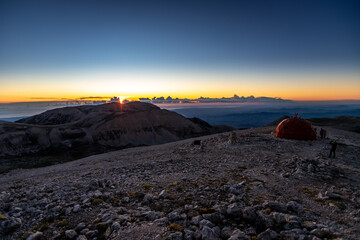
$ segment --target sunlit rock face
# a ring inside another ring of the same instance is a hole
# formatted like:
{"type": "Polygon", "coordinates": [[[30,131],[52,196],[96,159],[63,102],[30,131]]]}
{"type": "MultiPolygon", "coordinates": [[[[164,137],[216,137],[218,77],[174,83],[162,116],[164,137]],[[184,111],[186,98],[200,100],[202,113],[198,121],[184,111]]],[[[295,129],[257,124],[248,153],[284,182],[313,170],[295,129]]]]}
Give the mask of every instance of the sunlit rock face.
{"type": "MultiPolygon", "coordinates": [[[[0,156],[4,159],[18,159],[25,162],[22,157],[26,156],[39,162],[39,157],[50,156],[58,161],[69,160],[94,154],[129,147],[159,144],[220,132],[233,130],[229,127],[219,126],[214,127],[198,119],[188,119],[174,112],[162,109],[149,103],[133,102],[125,104],[112,103],[94,106],[84,106],[61,108],[52,110],[21,120],[16,123],[0,122],[0,139],[2,143],[0,147],[0,156]]],[[[46,161],[40,165],[47,165],[46,161]]]]}

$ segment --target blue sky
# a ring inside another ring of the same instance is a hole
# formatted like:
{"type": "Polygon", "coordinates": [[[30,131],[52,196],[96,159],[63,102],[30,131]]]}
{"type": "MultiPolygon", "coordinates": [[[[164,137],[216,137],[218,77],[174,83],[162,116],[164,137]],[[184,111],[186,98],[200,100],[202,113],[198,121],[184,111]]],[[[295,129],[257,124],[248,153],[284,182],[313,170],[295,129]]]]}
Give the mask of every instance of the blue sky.
{"type": "MultiPolygon", "coordinates": [[[[68,72],[87,72],[94,70],[130,71],[148,69],[164,72],[171,70],[185,72],[214,70],[234,72],[240,74],[250,71],[289,72],[315,71],[325,73],[335,72],[339,74],[350,73],[359,77],[360,55],[360,1],[315,1],[151,1],[6,1],[0,0],[0,84],[20,74],[27,74],[31,80],[41,73],[54,74],[68,72]]],[[[60,81],[53,77],[47,81],[60,81]]]]}
{"type": "Polygon", "coordinates": [[[360,1],[144,1],[140,2],[134,1],[123,2],[119,1],[1,1],[0,24],[0,63],[2,68],[57,67],[116,65],[190,65],[232,65],[251,64],[259,66],[266,65],[302,65],[315,64],[339,67],[360,67],[360,1]]]}

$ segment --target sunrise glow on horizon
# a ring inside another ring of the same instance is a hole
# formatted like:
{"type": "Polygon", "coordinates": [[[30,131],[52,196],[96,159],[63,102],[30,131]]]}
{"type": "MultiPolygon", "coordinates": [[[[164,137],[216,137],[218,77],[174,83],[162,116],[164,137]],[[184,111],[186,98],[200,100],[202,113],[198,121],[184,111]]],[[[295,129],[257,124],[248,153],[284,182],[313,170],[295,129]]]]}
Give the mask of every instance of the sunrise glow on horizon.
{"type": "Polygon", "coordinates": [[[302,101],[351,100],[360,100],[360,83],[358,75],[338,74],[328,75],[314,74],[288,75],[270,74],[266,75],[262,74],[215,74],[198,73],[186,74],[176,73],[156,74],[149,72],[140,74],[132,73],[107,74],[106,72],[94,73],[88,75],[74,74],[61,74],[53,77],[46,75],[27,76],[23,75],[14,77],[14,75],[0,78],[9,79],[3,83],[0,92],[0,102],[21,102],[73,100],[90,97],[108,98],[114,96],[125,96],[131,99],[135,99],[143,97],[154,97],[167,96],[183,98],[214,97],[229,97],[235,94],[240,96],[275,97],[292,100],[302,101]]]}
{"type": "Polygon", "coordinates": [[[275,97],[299,101],[360,100],[360,3],[349,1],[303,1],[299,2],[277,1],[246,2],[229,0],[224,3],[217,1],[198,2],[186,1],[156,2],[152,1],[103,3],[90,1],[86,4],[80,1],[71,2],[27,1],[14,2],[6,1],[0,3],[0,103],[19,102],[54,101],[92,97],[130,96],[134,99],[142,97],[167,96],[183,98],[214,97],[231,97],[234,93],[240,96],[275,97]]]}

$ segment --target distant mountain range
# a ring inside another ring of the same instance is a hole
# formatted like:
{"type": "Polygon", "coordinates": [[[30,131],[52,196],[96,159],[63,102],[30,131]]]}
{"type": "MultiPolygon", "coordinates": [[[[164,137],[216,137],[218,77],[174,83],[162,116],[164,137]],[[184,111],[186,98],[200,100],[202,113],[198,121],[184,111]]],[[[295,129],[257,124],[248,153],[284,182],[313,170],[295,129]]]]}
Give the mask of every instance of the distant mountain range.
{"type": "Polygon", "coordinates": [[[285,100],[281,98],[263,97],[258,97],[250,96],[246,97],[242,96],[240,97],[237,95],[235,93],[233,97],[212,98],[206,97],[200,97],[195,99],[179,98],[171,98],[173,97],[169,96],[166,98],[162,97],[144,98],[139,98],[140,101],[145,102],[150,102],[155,104],[164,103],[232,103],[253,102],[271,102],[269,103],[278,102],[291,102],[291,100],[285,100]]]}
{"type": "Polygon", "coordinates": [[[126,104],[112,103],[100,105],[91,105],[53,109],[37,115],[20,120],[15,123],[0,121],[0,169],[4,171],[16,167],[28,167],[48,165],[54,163],[61,162],[95,154],[128,147],[159,144],[183,139],[232,130],[229,126],[212,126],[198,118],[188,119],[174,112],[162,109],[152,104],[139,102],[131,102],[126,104]]]}
{"type": "MultiPolygon", "coordinates": [[[[69,100],[51,101],[24,102],[4,103],[0,103],[0,120],[13,122],[22,118],[34,115],[44,111],[56,108],[69,107],[87,105],[99,105],[108,103],[121,101],[119,97],[97,99],[89,97],[87,98],[82,98],[75,100],[67,99],[69,100]]],[[[137,101],[155,104],[169,104],[169,106],[185,103],[195,104],[198,103],[222,103],[226,104],[231,103],[288,103],[294,101],[279,98],[263,97],[256,97],[252,96],[244,97],[245,96],[240,97],[235,94],[233,97],[212,98],[206,97],[200,97],[195,99],[179,98],[173,98],[169,96],[165,98],[163,97],[143,98],[139,98],[137,101]]],[[[124,99],[122,103],[128,103],[134,100],[124,99]]]]}

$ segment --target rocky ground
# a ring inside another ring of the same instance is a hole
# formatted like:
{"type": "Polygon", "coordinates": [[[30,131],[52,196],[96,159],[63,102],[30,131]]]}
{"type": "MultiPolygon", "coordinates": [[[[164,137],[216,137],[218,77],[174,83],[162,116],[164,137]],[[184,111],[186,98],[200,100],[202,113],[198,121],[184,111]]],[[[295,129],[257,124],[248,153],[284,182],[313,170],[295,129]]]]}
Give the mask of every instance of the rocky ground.
{"type": "Polygon", "coordinates": [[[0,239],[212,239],[360,239],[360,134],[328,128],[329,137],[339,141],[336,158],[328,159],[330,139],[320,139],[316,141],[295,141],[275,138],[272,134],[274,127],[267,127],[200,137],[201,145],[194,145],[194,139],[154,146],[133,148],[94,156],[63,164],[34,169],[19,169],[0,175],[0,239]]]}

